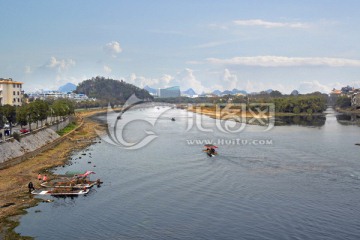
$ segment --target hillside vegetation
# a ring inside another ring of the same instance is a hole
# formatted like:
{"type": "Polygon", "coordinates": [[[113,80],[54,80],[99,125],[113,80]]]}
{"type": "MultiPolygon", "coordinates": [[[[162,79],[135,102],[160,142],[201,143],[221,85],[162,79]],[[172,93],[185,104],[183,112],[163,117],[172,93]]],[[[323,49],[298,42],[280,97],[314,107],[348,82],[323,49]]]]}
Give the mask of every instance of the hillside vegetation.
{"type": "Polygon", "coordinates": [[[145,90],[125,82],[121,80],[117,80],[100,77],[96,77],[84,81],[79,84],[76,89],[76,93],[82,93],[86,95],[91,98],[95,98],[99,100],[104,100],[113,104],[120,104],[125,103],[128,98],[134,93],[139,99],[152,100],[152,96],[145,90]]]}

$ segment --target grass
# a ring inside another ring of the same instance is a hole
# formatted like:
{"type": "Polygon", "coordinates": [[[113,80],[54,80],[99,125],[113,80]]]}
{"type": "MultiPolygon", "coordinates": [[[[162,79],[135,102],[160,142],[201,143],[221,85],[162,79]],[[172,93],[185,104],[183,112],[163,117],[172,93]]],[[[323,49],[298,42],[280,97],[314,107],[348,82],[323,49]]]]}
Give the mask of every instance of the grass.
{"type": "Polygon", "coordinates": [[[62,136],[67,133],[71,131],[77,127],[77,124],[75,122],[71,122],[70,124],[63,129],[56,132],[61,136],[62,136]]]}

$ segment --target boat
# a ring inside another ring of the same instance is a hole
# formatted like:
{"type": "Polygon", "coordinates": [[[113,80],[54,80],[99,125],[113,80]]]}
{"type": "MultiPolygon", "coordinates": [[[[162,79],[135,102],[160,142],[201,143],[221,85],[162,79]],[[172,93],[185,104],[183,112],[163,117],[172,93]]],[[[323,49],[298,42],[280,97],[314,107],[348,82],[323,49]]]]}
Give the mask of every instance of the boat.
{"type": "Polygon", "coordinates": [[[171,121],[175,121],[175,118],[173,117],[172,116],[171,121]]]}
{"type": "Polygon", "coordinates": [[[60,196],[71,196],[84,195],[88,193],[89,191],[89,189],[81,189],[63,188],[56,188],[52,189],[41,189],[33,190],[31,193],[35,195],[43,195],[60,196]]]}
{"type": "Polygon", "coordinates": [[[218,154],[216,150],[217,147],[218,149],[218,147],[212,144],[208,144],[204,145],[205,149],[202,151],[206,152],[209,157],[213,157],[218,154]]]}
{"type": "Polygon", "coordinates": [[[70,181],[66,179],[54,179],[49,181],[41,183],[40,185],[43,187],[48,188],[67,188],[71,187],[75,189],[79,189],[90,188],[97,184],[101,184],[100,180],[95,181],[85,180],[70,180],[70,181]]]}
{"type": "Polygon", "coordinates": [[[91,174],[95,174],[95,172],[91,171],[86,171],[85,173],[81,174],[78,173],[74,175],[70,178],[65,175],[58,175],[58,178],[47,181],[40,184],[42,187],[49,188],[66,188],[79,189],[90,188],[94,186],[94,185],[98,185],[98,186],[102,183],[99,178],[95,181],[90,181],[89,176],[91,174]]]}

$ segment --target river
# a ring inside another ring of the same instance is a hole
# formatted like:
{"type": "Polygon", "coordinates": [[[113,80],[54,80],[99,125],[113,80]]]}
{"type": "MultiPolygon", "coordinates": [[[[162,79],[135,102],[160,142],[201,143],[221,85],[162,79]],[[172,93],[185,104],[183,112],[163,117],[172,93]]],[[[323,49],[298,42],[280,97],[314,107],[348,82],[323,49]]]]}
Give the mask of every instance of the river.
{"type": "Polygon", "coordinates": [[[128,143],[145,139],[146,135],[157,137],[144,146],[131,150],[114,144],[107,138],[100,140],[85,150],[74,153],[72,157],[72,165],[55,169],[56,173],[91,170],[96,172],[92,179],[100,178],[104,183],[100,188],[94,187],[88,195],[74,198],[53,198],[54,202],[41,204],[27,210],[27,214],[21,217],[20,224],[15,230],[20,234],[46,240],[55,239],[258,239],[360,239],[360,147],[354,144],[360,142],[360,127],[356,125],[340,124],[335,113],[329,108],[322,123],[311,124],[311,119],[305,124],[291,124],[275,126],[265,132],[266,127],[247,125],[238,133],[229,133],[216,127],[215,120],[205,116],[192,115],[184,110],[170,109],[163,107],[139,107],[124,114],[117,124],[121,131],[117,136],[123,136],[128,143]],[[209,158],[202,150],[205,140],[217,144],[219,155],[209,158]],[[124,126],[127,118],[135,120],[124,126]],[[170,117],[175,117],[176,121],[171,121],[170,117]]]}

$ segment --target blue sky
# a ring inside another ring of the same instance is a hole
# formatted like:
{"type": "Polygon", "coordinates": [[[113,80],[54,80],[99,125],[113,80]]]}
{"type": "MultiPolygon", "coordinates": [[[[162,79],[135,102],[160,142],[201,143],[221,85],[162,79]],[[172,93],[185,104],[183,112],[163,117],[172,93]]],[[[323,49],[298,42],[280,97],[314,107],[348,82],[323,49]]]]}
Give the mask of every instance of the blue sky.
{"type": "Polygon", "coordinates": [[[106,1],[66,1],[48,1],[44,0],[10,1],[0,0],[0,54],[0,77],[24,82],[24,90],[29,91],[40,89],[56,89],[67,82],[78,83],[86,79],[97,76],[103,76],[127,81],[141,87],[148,85],[155,88],[179,85],[183,91],[191,87],[198,92],[238,88],[250,92],[270,89],[276,89],[284,93],[290,93],[294,88],[303,93],[317,91],[328,92],[332,89],[347,85],[360,87],[360,13],[360,1],[343,0],[291,1],[269,0],[229,1],[202,0],[106,1]]]}

